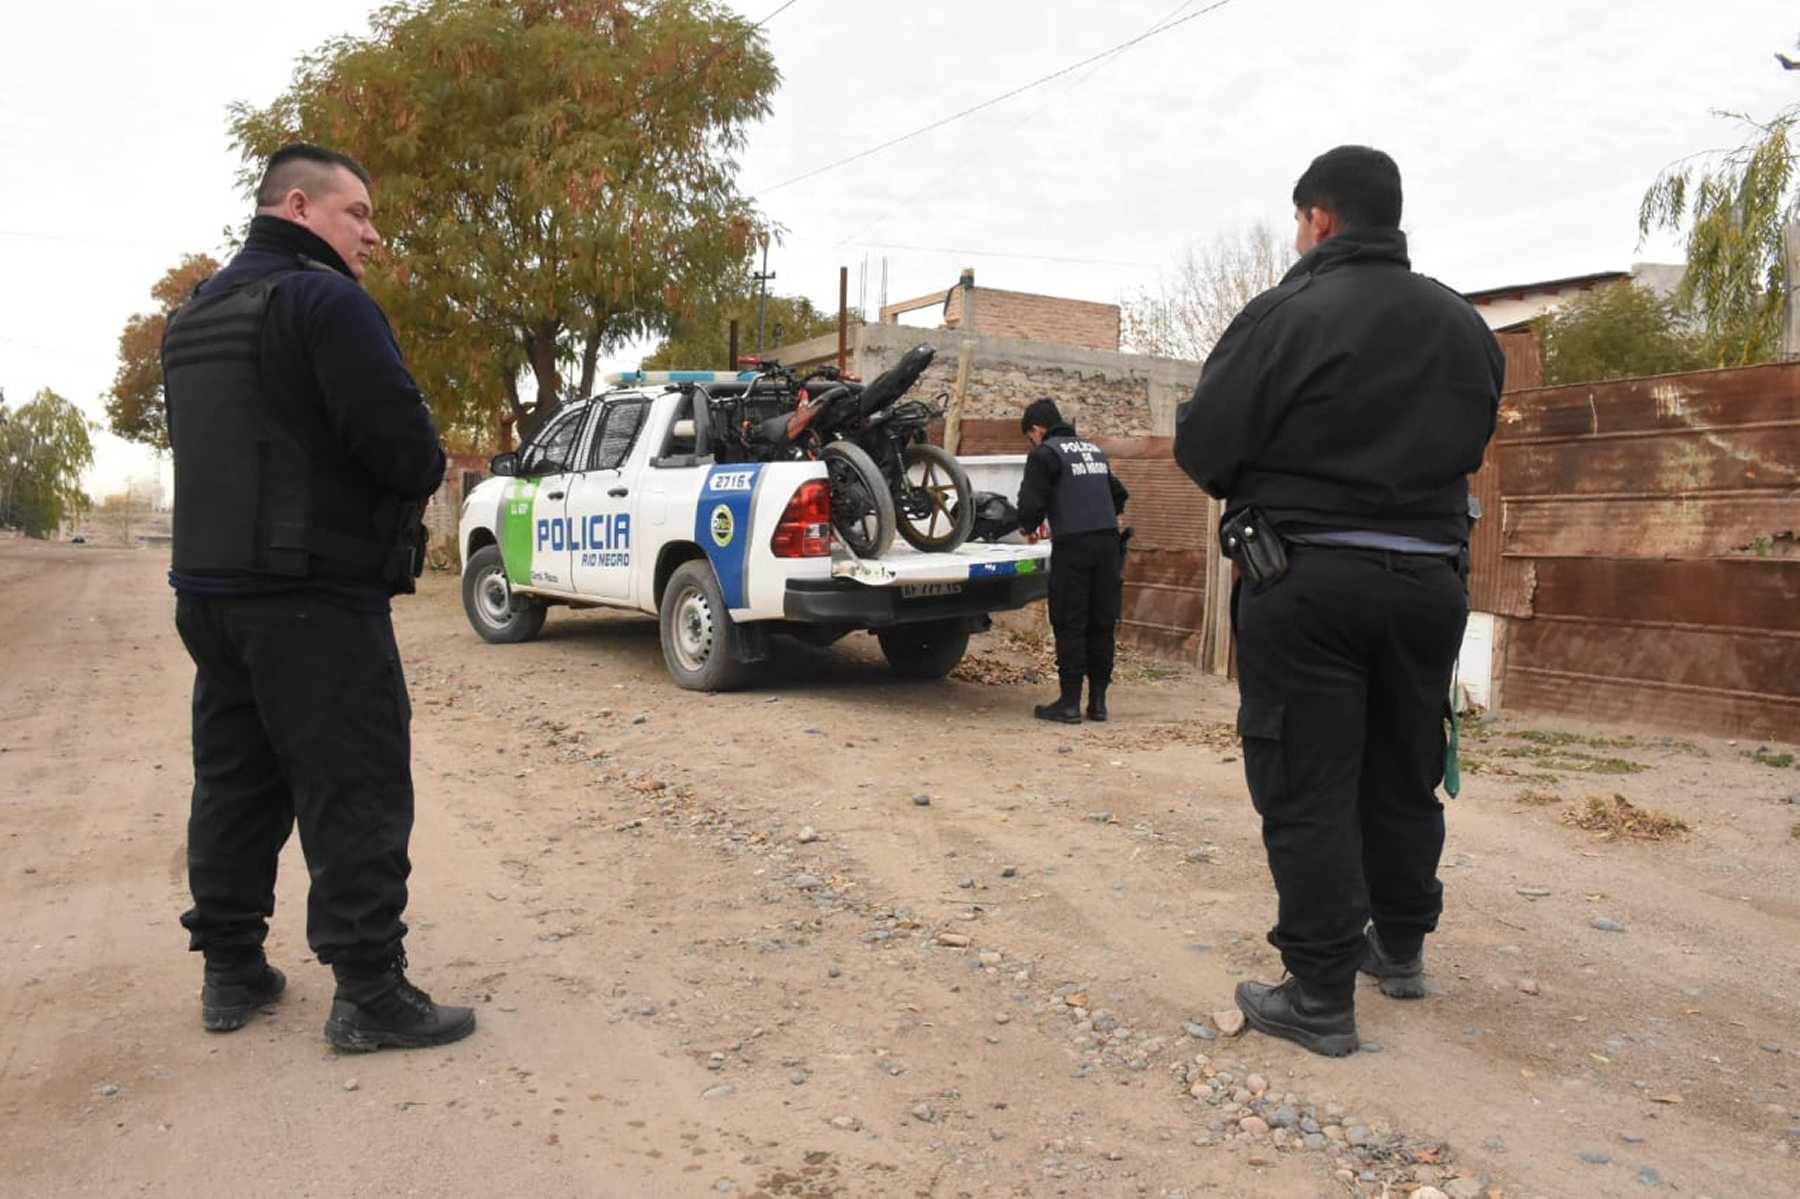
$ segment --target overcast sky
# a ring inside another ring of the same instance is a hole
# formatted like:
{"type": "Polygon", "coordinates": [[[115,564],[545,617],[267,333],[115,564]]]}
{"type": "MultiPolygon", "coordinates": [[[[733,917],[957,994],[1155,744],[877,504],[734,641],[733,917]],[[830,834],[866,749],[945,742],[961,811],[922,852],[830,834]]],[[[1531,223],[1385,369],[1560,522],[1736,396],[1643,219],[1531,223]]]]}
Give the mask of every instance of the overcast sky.
{"type": "MultiPolygon", "coordinates": [[[[1636,249],[1635,212],[1644,187],[1672,159],[1739,139],[1714,108],[1766,116],[1800,95],[1800,73],[1783,74],[1772,57],[1800,36],[1800,9],[1763,0],[1572,0],[1479,6],[1442,0],[1233,0],[1114,57],[895,148],[789,187],[775,185],[1083,59],[1213,0],[908,0],[797,0],[765,30],[786,78],[744,159],[741,180],[789,235],[772,257],[776,288],[835,309],[838,265],[850,266],[853,304],[865,260],[870,307],[877,302],[884,256],[892,300],[948,287],[967,265],[984,285],[1110,302],[1150,285],[1182,245],[1265,219],[1287,234],[1292,181],[1313,155],[1340,142],[1372,143],[1394,154],[1403,171],[1415,266],[1462,290],[1616,268],[1677,253],[1666,240],[1636,249]]],[[[367,0],[312,0],[296,6],[185,0],[19,2],[7,3],[0,62],[0,385],[13,405],[50,386],[100,419],[124,320],[151,305],[147,289],[185,252],[213,251],[245,211],[224,121],[231,100],[266,103],[284,88],[297,55],[338,34],[366,32],[367,0]]],[[[103,435],[88,490],[97,497],[156,467],[145,452],[103,435]]],[[[732,2],[755,20],[780,1],[732,2]]]]}

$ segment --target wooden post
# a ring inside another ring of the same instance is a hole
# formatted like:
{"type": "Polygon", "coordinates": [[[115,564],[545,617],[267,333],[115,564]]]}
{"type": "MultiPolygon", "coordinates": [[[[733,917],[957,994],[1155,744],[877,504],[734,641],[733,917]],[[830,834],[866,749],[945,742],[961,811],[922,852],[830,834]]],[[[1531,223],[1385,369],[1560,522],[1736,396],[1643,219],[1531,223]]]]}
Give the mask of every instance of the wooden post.
{"type": "Polygon", "coordinates": [[[840,372],[847,368],[847,353],[848,311],[847,305],[848,285],[848,266],[840,266],[840,303],[838,317],[838,344],[837,365],[840,372]]]}
{"type": "Polygon", "coordinates": [[[734,372],[739,369],[739,320],[734,318],[729,321],[729,369],[734,372]]]}
{"type": "Polygon", "coordinates": [[[974,338],[965,338],[962,342],[959,351],[956,381],[949,408],[945,416],[944,449],[953,456],[957,454],[960,443],[960,422],[970,376],[975,345],[974,338]]]}
{"type": "Polygon", "coordinates": [[[1790,360],[1800,357],[1800,302],[1796,302],[1796,290],[1800,288],[1800,219],[1788,221],[1784,231],[1785,271],[1786,276],[1785,315],[1783,346],[1784,357],[1790,360]]]}

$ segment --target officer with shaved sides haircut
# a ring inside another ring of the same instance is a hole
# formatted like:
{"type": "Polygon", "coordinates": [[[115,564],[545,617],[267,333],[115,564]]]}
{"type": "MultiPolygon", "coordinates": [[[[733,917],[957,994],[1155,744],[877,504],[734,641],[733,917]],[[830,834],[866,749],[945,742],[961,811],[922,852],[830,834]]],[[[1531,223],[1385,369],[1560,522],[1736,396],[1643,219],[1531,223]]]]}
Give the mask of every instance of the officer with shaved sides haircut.
{"type": "Polygon", "coordinates": [[[1463,297],[1411,269],[1404,232],[1400,170],[1388,155],[1366,146],[1341,146],[1315,158],[1293,188],[1298,261],[1278,286],[1253,299],[1233,321],[1207,360],[1193,398],[1178,413],[1174,455],[1187,473],[1226,506],[1220,541],[1238,567],[1232,596],[1245,770],[1279,900],[1270,938],[1291,977],[1279,985],[1242,982],[1236,998],[1250,1026],[1328,1056],[1357,1049],[1354,990],[1359,969],[1393,998],[1423,997],[1423,944],[1443,909],[1437,872],[1445,821],[1435,790],[1444,776],[1449,692],[1467,614],[1468,476],[1479,468],[1496,422],[1505,361],[1494,335],[1463,297]]]}
{"type": "Polygon", "coordinates": [[[403,942],[414,796],[410,772],[410,706],[390,614],[390,596],[412,592],[424,558],[423,507],[442,481],[446,461],[431,416],[380,307],[359,284],[379,243],[368,172],[350,156],[298,143],[273,154],[256,194],[257,210],[240,253],[170,318],[162,349],[166,412],[175,472],[172,582],[178,631],[197,668],[192,711],[194,778],[187,850],[192,906],[182,917],[192,949],[204,953],[201,1024],[218,1033],[238,1029],[285,990],[285,977],[264,956],[280,849],[297,825],[311,880],[307,914],[308,945],[335,972],[336,988],[324,1036],[342,1052],[438,1045],[461,1039],[476,1026],[472,1009],[439,1005],[406,978],[403,942]]]}

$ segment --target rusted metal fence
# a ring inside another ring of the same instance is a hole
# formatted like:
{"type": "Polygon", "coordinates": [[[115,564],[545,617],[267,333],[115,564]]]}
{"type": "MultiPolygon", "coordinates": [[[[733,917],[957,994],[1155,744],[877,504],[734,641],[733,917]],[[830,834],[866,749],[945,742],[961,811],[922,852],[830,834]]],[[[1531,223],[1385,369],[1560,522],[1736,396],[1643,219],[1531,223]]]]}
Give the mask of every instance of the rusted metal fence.
{"type": "Polygon", "coordinates": [[[1499,554],[1478,562],[1474,607],[1506,615],[1501,681],[1503,707],[1606,720],[1625,720],[1727,735],[1800,741],[1800,406],[1800,362],[1509,393],[1489,462],[1501,503],[1487,534],[1499,538],[1499,554]]]}

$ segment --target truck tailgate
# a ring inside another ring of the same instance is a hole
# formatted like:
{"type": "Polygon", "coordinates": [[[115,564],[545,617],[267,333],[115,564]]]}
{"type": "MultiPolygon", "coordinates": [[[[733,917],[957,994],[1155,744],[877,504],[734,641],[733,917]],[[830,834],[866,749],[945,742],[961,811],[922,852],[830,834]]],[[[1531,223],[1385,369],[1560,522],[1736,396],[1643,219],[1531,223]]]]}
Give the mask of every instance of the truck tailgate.
{"type": "Polygon", "coordinates": [[[952,583],[989,580],[1047,572],[1051,550],[1049,541],[1032,544],[968,542],[952,551],[926,553],[897,540],[893,548],[879,559],[858,559],[847,556],[833,558],[832,576],[875,587],[952,583]]]}

